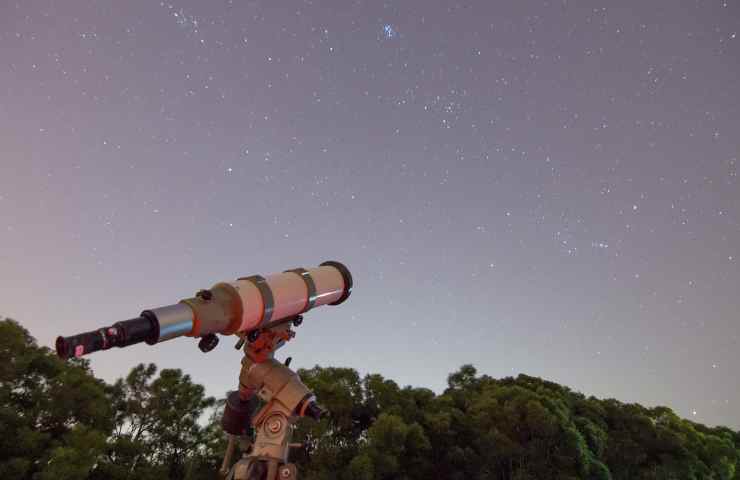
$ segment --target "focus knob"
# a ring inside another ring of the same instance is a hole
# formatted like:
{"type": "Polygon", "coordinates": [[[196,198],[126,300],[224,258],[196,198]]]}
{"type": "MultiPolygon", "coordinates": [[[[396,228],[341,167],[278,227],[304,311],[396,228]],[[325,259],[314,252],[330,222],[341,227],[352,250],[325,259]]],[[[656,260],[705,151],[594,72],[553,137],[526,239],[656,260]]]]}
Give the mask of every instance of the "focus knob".
{"type": "Polygon", "coordinates": [[[214,334],[210,334],[203,336],[200,340],[198,344],[199,349],[204,353],[206,353],[212,350],[217,346],[219,342],[219,338],[214,334]]]}

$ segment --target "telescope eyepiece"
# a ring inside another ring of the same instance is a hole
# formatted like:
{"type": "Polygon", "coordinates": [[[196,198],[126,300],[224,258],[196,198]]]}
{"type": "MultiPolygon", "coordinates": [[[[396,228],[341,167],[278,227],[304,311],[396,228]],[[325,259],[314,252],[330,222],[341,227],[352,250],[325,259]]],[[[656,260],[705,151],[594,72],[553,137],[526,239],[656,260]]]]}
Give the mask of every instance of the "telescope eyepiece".
{"type": "Polygon", "coordinates": [[[79,357],[97,351],[106,350],[112,347],[123,347],[146,341],[152,338],[156,339],[159,333],[158,323],[147,315],[143,315],[134,319],[118,322],[110,326],[68,337],[57,336],[55,344],[58,357],[65,359],[79,357]]]}

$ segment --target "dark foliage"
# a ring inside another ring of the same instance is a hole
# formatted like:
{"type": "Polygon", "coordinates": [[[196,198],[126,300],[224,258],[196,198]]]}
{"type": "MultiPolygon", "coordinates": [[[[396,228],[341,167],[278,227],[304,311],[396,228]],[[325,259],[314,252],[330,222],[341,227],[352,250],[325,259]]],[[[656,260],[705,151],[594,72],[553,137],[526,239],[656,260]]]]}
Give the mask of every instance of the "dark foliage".
{"type": "MultiPolygon", "coordinates": [[[[583,396],[560,385],[524,375],[500,380],[478,375],[474,367],[467,364],[448,377],[448,387],[440,396],[425,388],[403,387],[378,375],[359,376],[354,369],[316,367],[298,372],[332,414],[319,423],[301,422],[295,440],[304,442],[306,448],[294,453],[292,460],[300,465],[301,478],[315,480],[509,479],[514,480],[537,479],[635,480],[644,479],[734,479],[740,462],[740,433],[723,427],[712,428],[679,418],[667,407],[652,408],[583,396]]],[[[154,365],[136,365],[126,377],[109,386],[92,376],[86,361],[61,362],[47,348],[39,347],[23,327],[11,320],[0,321],[0,478],[25,480],[104,479],[214,479],[226,445],[217,422],[223,404],[205,396],[204,389],[179,370],[158,370],[154,365]]]]}

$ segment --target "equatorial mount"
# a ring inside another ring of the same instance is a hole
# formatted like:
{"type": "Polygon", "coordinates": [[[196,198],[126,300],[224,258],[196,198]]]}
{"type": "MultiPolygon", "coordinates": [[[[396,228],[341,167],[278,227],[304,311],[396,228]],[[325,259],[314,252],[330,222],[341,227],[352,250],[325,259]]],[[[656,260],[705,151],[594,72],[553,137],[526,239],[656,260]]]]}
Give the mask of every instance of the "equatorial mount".
{"type": "Polygon", "coordinates": [[[297,422],[301,417],[310,417],[318,420],[327,414],[325,410],[317,404],[315,396],[303,383],[297,373],[289,368],[290,357],[283,364],[274,359],[274,352],[296,335],[290,326],[299,326],[303,319],[299,314],[247,332],[240,339],[236,346],[244,345],[244,354],[239,380],[239,390],[229,393],[222,419],[222,427],[230,439],[221,470],[227,480],[295,480],[297,476],[296,466],[288,462],[289,449],[301,446],[290,442],[297,422]],[[231,459],[238,444],[243,456],[230,468],[231,459]],[[265,405],[256,410],[260,399],[265,405]]]}

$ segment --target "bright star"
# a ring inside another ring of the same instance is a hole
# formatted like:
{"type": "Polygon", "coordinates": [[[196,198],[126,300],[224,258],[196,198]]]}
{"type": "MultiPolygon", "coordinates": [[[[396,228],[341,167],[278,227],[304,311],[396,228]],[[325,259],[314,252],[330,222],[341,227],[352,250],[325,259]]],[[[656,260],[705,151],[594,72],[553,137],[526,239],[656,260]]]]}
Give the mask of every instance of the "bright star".
{"type": "Polygon", "coordinates": [[[383,27],[383,33],[385,38],[387,39],[391,39],[395,37],[397,32],[395,30],[392,25],[386,23],[383,27]]]}

